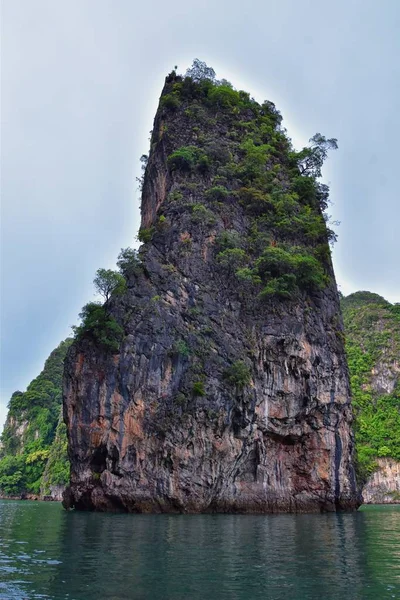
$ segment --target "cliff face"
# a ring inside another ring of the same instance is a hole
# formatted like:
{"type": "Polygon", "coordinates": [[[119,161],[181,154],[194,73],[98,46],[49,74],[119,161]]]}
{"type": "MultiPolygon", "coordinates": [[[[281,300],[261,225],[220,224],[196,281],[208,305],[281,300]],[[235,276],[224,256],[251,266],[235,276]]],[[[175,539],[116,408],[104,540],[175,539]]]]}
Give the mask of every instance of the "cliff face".
{"type": "Polygon", "coordinates": [[[381,503],[398,501],[400,486],[400,305],[392,305],[383,298],[370,292],[358,292],[341,300],[346,332],[346,344],[356,420],[355,425],[359,473],[364,485],[362,493],[365,501],[369,503],[381,503]]]}
{"type": "Polygon", "coordinates": [[[245,94],[212,83],[184,80],[171,74],[166,83],[155,120],[143,189],[140,261],[125,270],[128,287],[125,295],[113,298],[107,308],[125,332],[118,353],[111,353],[88,335],[73,344],[67,356],[64,379],[64,416],[68,433],[72,480],[65,496],[65,506],[80,509],[170,512],[234,511],[253,512],[353,509],[359,505],[353,467],[352,415],[339,305],[320,202],[324,192],[313,177],[300,173],[298,160],[280,126],[279,114],[271,104],[258,105],[245,94]]]}
{"type": "Polygon", "coordinates": [[[362,490],[363,499],[366,504],[385,504],[400,503],[400,461],[389,458],[378,458],[376,462],[376,469],[368,479],[362,490]]]}

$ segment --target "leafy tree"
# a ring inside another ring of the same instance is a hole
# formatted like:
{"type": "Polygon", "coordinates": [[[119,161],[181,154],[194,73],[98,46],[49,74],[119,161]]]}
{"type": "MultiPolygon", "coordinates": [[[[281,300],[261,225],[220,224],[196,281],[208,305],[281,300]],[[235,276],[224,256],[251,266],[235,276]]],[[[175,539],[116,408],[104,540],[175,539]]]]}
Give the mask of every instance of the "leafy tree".
{"type": "Polygon", "coordinates": [[[9,495],[18,495],[24,488],[25,481],[24,474],[24,456],[13,456],[9,455],[0,460],[0,490],[9,495]]]}
{"type": "Polygon", "coordinates": [[[282,121],[282,117],[280,111],[278,110],[273,102],[266,100],[262,105],[262,112],[272,120],[275,127],[278,128],[280,127],[282,121]]]}
{"type": "Polygon", "coordinates": [[[207,80],[214,81],[216,76],[214,69],[208,67],[206,63],[196,58],[193,62],[192,66],[187,70],[185,76],[190,77],[193,81],[198,82],[202,82],[200,81],[207,80]]]}
{"type": "Polygon", "coordinates": [[[103,297],[107,305],[112,294],[122,294],[125,290],[126,284],[124,277],[119,273],[110,269],[105,269],[101,268],[97,270],[94,280],[94,285],[97,293],[103,297]]]}
{"type": "Polygon", "coordinates": [[[232,272],[241,267],[246,263],[247,259],[246,253],[243,249],[237,248],[230,248],[218,253],[216,258],[218,263],[225,268],[230,272],[232,272]]]}
{"type": "Polygon", "coordinates": [[[137,250],[127,247],[129,248],[122,249],[118,256],[117,265],[121,274],[127,279],[133,274],[137,274],[141,267],[141,262],[139,258],[137,250]]]}
{"type": "Polygon", "coordinates": [[[94,341],[107,350],[113,352],[117,352],[124,333],[123,329],[113,317],[107,313],[105,307],[98,302],[90,302],[83,307],[79,315],[82,321],[81,325],[73,327],[76,339],[81,339],[86,336],[90,337],[94,341]]]}
{"type": "Polygon", "coordinates": [[[276,294],[283,297],[288,297],[292,295],[299,289],[307,290],[314,289],[322,289],[326,284],[326,277],[321,263],[311,254],[300,248],[295,248],[288,250],[278,246],[270,246],[264,250],[263,254],[257,259],[256,264],[259,274],[263,280],[267,283],[267,287],[263,291],[263,295],[271,295],[276,294]]]}
{"type": "Polygon", "coordinates": [[[256,145],[252,139],[246,139],[241,145],[241,149],[244,154],[239,170],[238,174],[246,183],[251,184],[257,181],[260,183],[262,178],[265,173],[268,160],[271,154],[272,146],[268,144],[256,145]]]}
{"type": "Polygon", "coordinates": [[[167,161],[170,172],[177,170],[183,172],[191,172],[196,168],[203,173],[209,168],[209,160],[205,152],[196,146],[189,146],[185,147],[181,147],[170,155],[167,161]]]}
{"type": "Polygon", "coordinates": [[[337,139],[333,138],[328,139],[319,133],[317,133],[309,140],[311,145],[305,148],[300,152],[296,156],[298,166],[302,175],[317,178],[321,177],[321,168],[328,154],[328,150],[338,148],[337,139]]]}
{"type": "Polygon", "coordinates": [[[242,100],[239,92],[233,89],[232,86],[223,85],[219,85],[212,88],[208,95],[209,100],[212,105],[218,108],[231,108],[235,106],[240,106],[242,100]]]}
{"type": "Polygon", "coordinates": [[[240,235],[236,230],[232,229],[233,230],[223,230],[216,238],[216,244],[220,252],[229,249],[240,248],[242,245],[242,239],[240,235]]]}
{"type": "Polygon", "coordinates": [[[147,228],[141,227],[139,230],[137,237],[138,241],[143,242],[141,243],[146,243],[150,242],[152,238],[155,231],[155,227],[154,226],[147,228]]]}
{"type": "Polygon", "coordinates": [[[179,94],[173,93],[169,94],[165,94],[161,99],[160,102],[161,106],[173,111],[178,109],[180,105],[180,101],[178,95],[179,94]]]}
{"type": "Polygon", "coordinates": [[[244,187],[238,191],[241,202],[247,212],[252,215],[257,216],[270,212],[274,208],[271,196],[260,190],[256,188],[250,187],[244,187]]]}
{"type": "Polygon", "coordinates": [[[244,361],[238,360],[233,363],[230,367],[225,370],[224,375],[225,380],[230,384],[235,387],[239,389],[243,388],[250,383],[251,379],[251,371],[244,361]]]}
{"type": "MultiPolygon", "coordinates": [[[[108,351],[115,353],[119,351],[119,346],[124,334],[124,330],[110,313],[108,304],[112,295],[120,295],[124,293],[126,289],[126,279],[122,274],[112,270],[98,269],[94,281],[95,288],[98,293],[102,295],[105,301],[104,306],[99,302],[90,302],[85,305],[79,315],[81,319],[81,325],[73,327],[74,334],[76,339],[81,339],[88,337],[108,351]]],[[[126,251],[122,251],[123,255],[122,259],[122,265],[126,266],[127,262],[135,256],[126,251]]]]}
{"type": "Polygon", "coordinates": [[[265,298],[268,297],[275,297],[284,299],[288,299],[292,298],[295,294],[297,289],[296,280],[295,274],[291,273],[286,273],[280,276],[272,278],[268,280],[266,285],[263,289],[260,295],[265,298]]]}
{"type": "Polygon", "coordinates": [[[215,186],[206,191],[206,198],[211,200],[214,201],[224,201],[227,197],[229,195],[229,191],[223,186],[215,186]]]}
{"type": "Polygon", "coordinates": [[[256,270],[249,267],[245,267],[236,270],[235,275],[240,281],[244,283],[258,285],[262,283],[262,281],[256,270]]]}

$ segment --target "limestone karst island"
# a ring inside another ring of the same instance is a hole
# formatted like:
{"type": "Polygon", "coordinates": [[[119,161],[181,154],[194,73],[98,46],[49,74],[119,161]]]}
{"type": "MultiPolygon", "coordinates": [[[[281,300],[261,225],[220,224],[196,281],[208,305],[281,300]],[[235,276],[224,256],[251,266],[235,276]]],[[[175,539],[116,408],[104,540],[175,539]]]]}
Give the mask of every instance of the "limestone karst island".
{"type": "Polygon", "coordinates": [[[149,154],[143,157],[140,250],[124,249],[118,259],[118,271],[99,269],[94,282],[104,301],[86,304],[72,338],[65,341],[50,355],[41,374],[22,392],[14,392],[1,440],[0,487],[1,497],[62,499],[67,509],[148,513],[217,513],[320,512],[357,509],[362,502],[400,502],[400,309],[374,293],[362,292],[339,298],[329,249],[336,236],[325,219],[329,189],[319,180],[324,159],[338,144],[317,132],[303,150],[295,151],[281,121],[280,113],[272,102],[257,103],[245,92],[235,90],[227,80],[216,81],[214,71],[197,60],[184,77],[173,71],[167,76],[154,121],[149,154]]]}

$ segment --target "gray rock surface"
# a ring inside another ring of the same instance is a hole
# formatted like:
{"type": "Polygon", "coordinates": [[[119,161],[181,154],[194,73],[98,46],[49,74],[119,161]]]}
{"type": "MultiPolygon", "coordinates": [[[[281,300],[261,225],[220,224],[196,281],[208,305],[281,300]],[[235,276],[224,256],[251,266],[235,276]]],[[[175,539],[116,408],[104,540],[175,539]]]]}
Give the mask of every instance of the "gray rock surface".
{"type": "Polygon", "coordinates": [[[378,468],[369,478],[362,491],[363,499],[366,504],[373,504],[400,503],[400,462],[390,458],[377,458],[378,468]]]}

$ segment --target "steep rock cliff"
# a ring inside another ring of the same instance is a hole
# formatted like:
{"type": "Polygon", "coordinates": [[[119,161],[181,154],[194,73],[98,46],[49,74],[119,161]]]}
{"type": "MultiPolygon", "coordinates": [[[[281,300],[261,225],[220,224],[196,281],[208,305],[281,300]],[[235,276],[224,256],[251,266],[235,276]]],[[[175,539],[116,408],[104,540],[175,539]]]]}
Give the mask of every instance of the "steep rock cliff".
{"type": "Polygon", "coordinates": [[[376,468],[365,484],[362,490],[363,501],[368,504],[385,504],[400,503],[400,461],[389,458],[378,458],[376,461],[376,468]]]}
{"type": "Polygon", "coordinates": [[[355,414],[355,431],[357,446],[359,476],[364,483],[363,496],[365,501],[371,503],[400,501],[400,477],[400,304],[392,305],[379,295],[364,291],[349,295],[341,300],[346,334],[346,349],[348,357],[355,414]]]}
{"type": "Polygon", "coordinates": [[[177,512],[232,511],[257,512],[353,509],[359,505],[353,467],[352,415],[338,296],[331,264],[326,227],[321,213],[327,192],[301,164],[280,126],[280,117],[272,103],[259,104],[225,84],[178,77],[173,73],[167,78],[156,117],[143,187],[140,260],[125,268],[127,292],[107,302],[107,310],[125,331],[117,352],[99,343],[94,332],[81,336],[68,352],[64,378],[64,416],[68,432],[71,481],[64,500],[65,506],[85,510],[122,510],[136,512],[177,512]]]}

